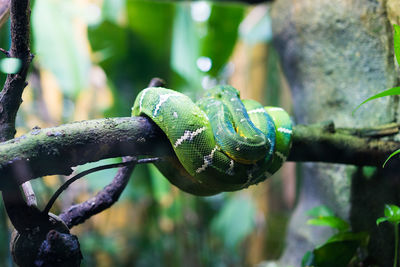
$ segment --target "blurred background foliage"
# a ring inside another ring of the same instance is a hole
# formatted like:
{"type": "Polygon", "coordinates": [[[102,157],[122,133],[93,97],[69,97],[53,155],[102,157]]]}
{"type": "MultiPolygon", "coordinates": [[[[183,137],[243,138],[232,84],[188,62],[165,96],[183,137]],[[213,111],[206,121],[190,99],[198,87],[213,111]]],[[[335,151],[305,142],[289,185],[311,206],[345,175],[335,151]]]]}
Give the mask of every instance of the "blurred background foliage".
{"type": "MultiPolygon", "coordinates": [[[[35,126],[43,128],[79,120],[121,116],[130,116],[131,107],[138,92],[145,88],[152,77],[160,77],[167,81],[168,87],[188,94],[194,99],[200,96],[205,89],[219,83],[229,83],[238,88],[244,98],[253,98],[266,105],[280,105],[290,111],[291,107],[289,91],[280,71],[277,54],[269,44],[271,34],[268,6],[264,4],[253,6],[239,3],[221,2],[188,2],[105,0],[33,0],[32,5],[32,51],[35,57],[17,120],[17,135],[22,135],[35,126]]],[[[84,256],[83,266],[254,266],[279,257],[284,245],[286,223],[296,197],[296,186],[293,164],[287,163],[274,177],[265,182],[241,192],[220,194],[212,197],[194,197],[176,189],[152,166],[140,166],[135,169],[130,182],[119,201],[111,208],[72,230],[78,235],[84,256]]],[[[75,203],[86,200],[109,182],[117,170],[109,170],[92,174],[72,185],[62,196],[53,210],[55,214],[75,203]]],[[[40,205],[44,205],[54,191],[68,177],[53,176],[34,180],[33,185],[40,205]]],[[[8,242],[6,236],[0,240],[0,266],[12,264],[8,252],[8,242]]],[[[0,47],[9,48],[9,23],[0,29],[0,47]]],[[[10,227],[2,207],[0,236],[10,227]]],[[[76,172],[98,165],[121,160],[112,159],[77,167],[76,172]]],[[[0,82],[4,84],[5,74],[0,72],[0,82]]]]}

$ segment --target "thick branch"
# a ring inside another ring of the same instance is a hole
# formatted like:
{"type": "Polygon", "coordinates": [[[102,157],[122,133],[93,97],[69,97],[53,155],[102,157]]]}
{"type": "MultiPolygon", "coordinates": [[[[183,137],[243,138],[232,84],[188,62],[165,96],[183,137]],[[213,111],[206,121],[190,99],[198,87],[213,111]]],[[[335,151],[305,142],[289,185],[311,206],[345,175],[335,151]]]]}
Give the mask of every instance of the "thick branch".
{"type": "MultiPolygon", "coordinates": [[[[160,157],[170,154],[172,150],[169,142],[161,131],[152,121],[145,117],[103,119],[71,123],[57,127],[45,129],[33,129],[30,133],[15,139],[0,144],[0,189],[4,189],[8,186],[11,176],[17,177],[19,184],[35,178],[47,175],[60,174],[69,175],[72,171],[71,167],[89,162],[97,161],[101,159],[131,155],[136,156],[146,155],[160,157]]],[[[400,148],[400,142],[388,141],[377,137],[389,134],[386,130],[360,129],[334,129],[333,124],[327,125],[296,125],[293,130],[293,144],[291,153],[288,160],[295,161],[313,161],[359,165],[381,166],[387,157],[394,151],[400,148]]],[[[394,134],[395,130],[390,130],[390,134],[394,134]]]]}
{"type": "Polygon", "coordinates": [[[45,175],[58,174],[69,175],[72,171],[71,167],[106,158],[118,157],[130,155],[137,156],[144,155],[161,156],[170,151],[168,141],[159,128],[154,125],[151,121],[143,117],[102,119],[72,123],[48,129],[35,129],[26,135],[0,144],[0,189],[4,189],[9,183],[10,176],[14,176],[20,184],[31,179],[45,175]]]}
{"type": "MultiPolygon", "coordinates": [[[[321,162],[349,164],[361,166],[366,165],[381,167],[385,160],[391,153],[400,148],[400,142],[390,141],[385,140],[384,136],[388,135],[392,135],[399,132],[399,126],[395,127],[391,125],[384,127],[357,129],[342,128],[334,129],[333,124],[327,125],[295,125],[293,133],[294,133],[293,146],[288,160],[295,161],[302,161],[321,162]]],[[[394,164],[395,159],[389,164],[394,164]]]]}

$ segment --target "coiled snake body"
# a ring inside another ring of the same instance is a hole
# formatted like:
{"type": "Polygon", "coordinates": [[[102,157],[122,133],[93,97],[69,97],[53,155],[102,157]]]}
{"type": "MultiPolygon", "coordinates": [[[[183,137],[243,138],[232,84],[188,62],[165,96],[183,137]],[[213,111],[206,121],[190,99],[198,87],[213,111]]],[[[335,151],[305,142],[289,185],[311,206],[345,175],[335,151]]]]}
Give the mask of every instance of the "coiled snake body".
{"type": "Polygon", "coordinates": [[[187,192],[197,195],[212,195],[220,192],[238,190],[260,182],[269,177],[278,170],[286,159],[290,150],[292,134],[292,124],[288,115],[283,109],[276,107],[265,107],[253,100],[241,100],[238,91],[230,86],[218,86],[207,91],[206,95],[196,103],[185,95],[172,90],[159,87],[152,87],[144,89],[136,98],[132,111],[133,116],[146,115],[157,124],[168,137],[176,155],[155,165],[170,182],[187,192]]]}

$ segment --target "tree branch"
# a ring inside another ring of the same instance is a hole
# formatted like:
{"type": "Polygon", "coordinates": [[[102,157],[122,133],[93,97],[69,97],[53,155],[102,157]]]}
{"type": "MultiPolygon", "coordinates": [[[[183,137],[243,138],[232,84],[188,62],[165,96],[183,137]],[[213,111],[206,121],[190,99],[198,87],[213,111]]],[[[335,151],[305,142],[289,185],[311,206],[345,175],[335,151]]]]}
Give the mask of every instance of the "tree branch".
{"type": "MultiPolygon", "coordinates": [[[[30,133],[15,139],[0,144],[0,190],[6,190],[13,175],[19,184],[41,176],[57,174],[69,175],[72,171],[71,167],[108,158],[127,156],[148,156],[161,157],[173,154],[169,141],[161,130],[149,119],[145,117],[127,117],[92,120],[72,123],[46,129],[33,129],[30,133]]],[[[288,160],[293,161],[307,161],[351,164],[360,166],[364,165],[381,166],[387,157],[394,151],[400,148],[400,142],[384,140],[383,136],[400,132],[398,127],[388,126],[372,129],[335,129],[333,123],[329,124],[307,125],[296,125],[293,130],[293,145],[288,160]],[[387,129],[391,129],[388,133],[387,129]]]]}
{"type": "Polygon", "coordinates": [[[11,15],[11,48],[9,52],[9,57],[18,58],[21,63],[21,70],[16,74],[8,74],[3,90],[0,93],[0,140],[3,141],[14,137],[15,131],[15,120],[16,114],[22,101],[21,99],[22,93],[26,85],[26,79],[27,73],[32,57],[29,46],[30,37],[30,15],[29,0],[16,0],[11,2],[10,17],[11,15]]]}
{"type": "MultiPolygon", "coordinates": [[[[136,157],[126,156],[122,158],[123,163],[129,162],[135,159],[136,164],[131,164],[124,167],[120,168],[111,183],[106,186],[99,192],[95,196],[84,202],[74,205],[67,210],[60,214],[60,218],[66,223],[69,228],[82,223],[94,215],[97,214],[110,207],[117,201],[125,188],[136,165],[139,162],[136,157]]],[[[159,78],[155,77],[149,83],[148,87],[166,87],[166,82],[159,78]]]]}
{"type": "MultiPolygon", "coordinates": [[[[33,57],[29,49],[30,39],[30,7],[29,0],[14,0],[12,1],[2,1],[2,6],[6,8],[1,13],[0,23],[2,23],[9,10],[11,19],[11,27],[10,31],[11,37],[11,46],[10,51],[1,50],[6,56],[19,59],[21,66],[17,74],[8,74],[3,88],[0,94],[0,141],[4,141],[13,138],[15,134],[15,118],[20,105],[22,101],[22,93],[26,85],[26,78],[30,63],[33,57]]],[[[29,183],[22,184],[23,192],[21,192],[15,177],[11,176],[8,182],[9,190],[2,192],[5,207],[12,223],[16,229],[20,231],[30,227],[34,227],[37,221],[41,216],[35,205],[35,199],[33,191],[29,183]],[[30,204],[26,203],[22,193],[29,194],[25,196],[30,204]]]]}
{"type": "MultiPolygon", "coordinates": [[[[135,167],[135,163],[130,165],[122,168],[120,168],[111,183],[106,186],[93,197],[82,203],[77,204],[72,206],[67,210],[61,213],[59,216],[66,224],[70,228],[77,225],[82,223],[92,216],[99,213],[113,205],[119,198],[128,183],[130,177],[135,167]]],[[[134,157],[127,156],[123,158],[123,162],[132,161],[134,157]]]]}
{"type": "Polygon", "coordinates": [[[148,119],[143,117],[103,119],[79,122],[64,125],[57,127],[45,129],[36,129],[23,136],[0,144],[0,190],[6,189],[12,176],[17,180],[19,184],[37,177],[55,174],[68,175],[72,173],[71,167],[108,158],[127,156],[139,156],[144,155],[163,156],[171,152],[169,142],[158,127],[148,119]]]}

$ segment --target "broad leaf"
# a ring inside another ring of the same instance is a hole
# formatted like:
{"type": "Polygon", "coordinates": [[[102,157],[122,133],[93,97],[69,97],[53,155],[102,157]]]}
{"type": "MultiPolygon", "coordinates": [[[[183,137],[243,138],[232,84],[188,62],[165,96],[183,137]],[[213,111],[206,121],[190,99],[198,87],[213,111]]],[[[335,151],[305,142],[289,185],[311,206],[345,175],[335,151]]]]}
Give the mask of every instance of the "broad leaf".
{"type": "Polygon", "coordinates": [[[232,3],[192,2],[193,3],[180,3],[177,5],[173,28],[173,39],[171,54],[171,66],[178,76],[176,80],[182,80],[185,88],[189,87],[196,90],[211,86],[213,79],[218,78],[232,53],[238,34],[238,27],[242,19],[245,8],[243,5],[232,3]]]}
{"type": "Polygon", "coordinates": [[[399,95],[400,93],[400,87],[394,87],[377,94],[371,97],[364,101],[360,104],[353,110],[353,115],[355,111],[360,108],[360,106],[372,100],[383,97],[388,96],[395,95],[399,95]]]}
{"type": "Polygon", "coordinates": [[[350,261],[355,255],[357,249],[360,245],[360,241],[340,241],[338,242],[326,243],[320,247],[315,249],[311,252],[307,252],[304,256],[302,262],[302,266],[306,267],[310,266],[321,267],[330,267],[347,266],[350,261]]]}
{"type": "Polygon", "coordinates": [[[369,234],[366,232],[353,232],[349,231],[347,232],[341,232],[336,234],[332,236],[325,242],[326,244],[329,243],[345,241],[360,241],[360,244],[368,245],[367,244],[369,238],[369,234]]]}

